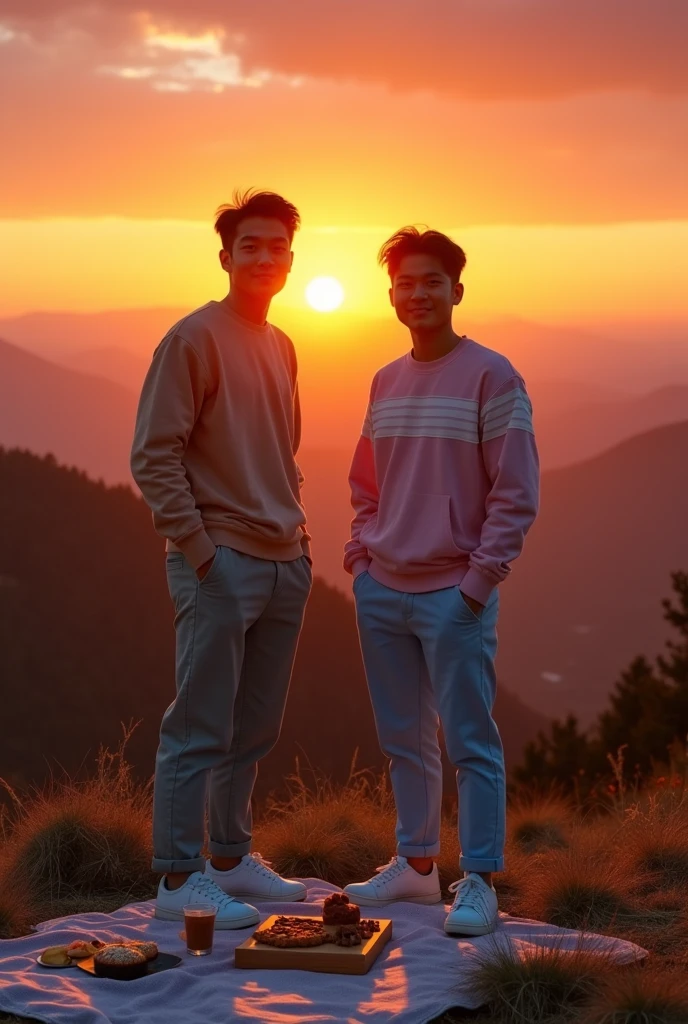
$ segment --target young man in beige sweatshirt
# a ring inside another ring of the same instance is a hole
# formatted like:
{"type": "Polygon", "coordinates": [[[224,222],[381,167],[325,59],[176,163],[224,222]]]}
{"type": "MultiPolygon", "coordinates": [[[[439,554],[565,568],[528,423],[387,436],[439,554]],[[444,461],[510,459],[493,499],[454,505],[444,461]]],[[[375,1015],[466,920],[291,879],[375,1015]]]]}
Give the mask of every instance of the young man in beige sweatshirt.
{"type": "Polygon", "coordinates": [[[307,893],[302,883],[280,878],[251,847],[251,797],[259,760],[274,746],[280,731],[297,642],[312,581],[308,534],[300,493],[302,479],[295,458],[301,436],[296,357],[289,337],[266,321],[271,299],[284,287],[293,262],[292,241],[300,220],[296,207],[274,193],[248,192],[219,210],[215,227],[222,240],[220,263],[229,276],[229,292],[222,301],[211,301],[173,325],[156,350],[140,398],[131,461],[132,473],[152,513],[156,531],[167,540],[167,580],[175,611],[177,696],[163,717],[155,769],[153,869],[163,873],[157,894],[156,917],[181,921],[185,904],[214,903],[217,928],[247,927],[260,919],[250,900],[301,901],[307,893]],[[206,803],[209,815],[209,862],[202,856],[206,803]]]}

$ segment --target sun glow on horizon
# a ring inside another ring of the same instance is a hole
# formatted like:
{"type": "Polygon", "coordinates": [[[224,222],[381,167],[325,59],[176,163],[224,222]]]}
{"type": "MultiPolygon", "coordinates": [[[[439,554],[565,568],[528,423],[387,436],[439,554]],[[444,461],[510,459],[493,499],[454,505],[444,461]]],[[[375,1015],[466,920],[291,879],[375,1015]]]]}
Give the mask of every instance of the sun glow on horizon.
{"type": "MultiPolygon", "coordinates": [[[[688,219],[682,221],[597,225],[481,225],[447,230],[466,249],[469,261],[465,276],[466,294],[459,315],[474,321],[513,317],[545,323],[588,322],[619,320],[688,320],[688,295],[685,287],[684,254],[688,245],[688,219]],[[637,252],[652,252],[652,260],[644,263],[637,258],[637,252]]],[[[41,310],[94,312],[104,310],[161,307],[192,309],[225,292],[228,282],[217,261],[216,238],[208,222],[197,220],[56,217],[41,219],[0,218],[0,317],[16,316],[41,310]],[[37,251],[60,251],[61,259],[51,266],[50,274],[37,279],[37,251]]],[[[344,225],[332,232],[306,228],[299,235],[294,267],[286,288],[274,300],[275,317],[288,310],[296,314],[320,312],[334,329],[346,316],[390,318],[389,279],[377,265],[375,255],[391,226],[349,227],[344,225]],[[327,302],[331,283],[321,289],[322,267],[333,271],[333,297],[327,302]],[[338,316],[323,315],[338,310],[338,316]]]]}
{"type": "Polygon", "coordinates": [[[313,309],[319,312],[332,312],[341,306],[345,296],[344,290],[341,284],[335,277],[321,276],[310,281],[305,290],[306,300],[313,309]]]}

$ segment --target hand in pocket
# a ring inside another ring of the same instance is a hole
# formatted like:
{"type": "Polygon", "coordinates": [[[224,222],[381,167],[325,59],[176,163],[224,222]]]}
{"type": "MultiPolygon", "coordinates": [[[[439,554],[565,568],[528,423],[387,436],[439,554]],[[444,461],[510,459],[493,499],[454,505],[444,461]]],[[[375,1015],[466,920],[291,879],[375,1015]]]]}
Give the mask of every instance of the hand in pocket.
{"type": "Polygon", "coordinates": [[[462,598],[474,615],[479,617],[484,609],[484,606],[474,599],[461,591],[462,598]]]}
{"type": "Polygon", "coordinates": [[[209,571],[213,564],[217,555],[217,548],[215,555],[210,559],[197,568],[196,573],[198,580],[202,581],[209,571]]]}

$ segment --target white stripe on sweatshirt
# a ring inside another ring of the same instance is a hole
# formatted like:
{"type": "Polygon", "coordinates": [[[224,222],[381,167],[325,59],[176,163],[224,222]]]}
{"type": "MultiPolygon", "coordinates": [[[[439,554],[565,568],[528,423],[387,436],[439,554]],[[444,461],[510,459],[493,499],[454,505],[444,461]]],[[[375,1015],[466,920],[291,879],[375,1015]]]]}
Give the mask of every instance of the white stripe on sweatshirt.
{"type": "Polygon", "coordinates": [[[485,604],[493,588],[508,576],[512,561],[520,554],[526,534],[537,514],[539,493],[539,463],[532,423],[532,408],[522,378],[505,357],[464,337],[449,355],[431,362],[417,362],[410,353],[379,370],[373,381],[367,413],[349,475],[355,515],[345,552],[344,567],[355,575],[366,569],[381,584],[406,592],[422,592],[460,584],[464,593],[485,604]]]}

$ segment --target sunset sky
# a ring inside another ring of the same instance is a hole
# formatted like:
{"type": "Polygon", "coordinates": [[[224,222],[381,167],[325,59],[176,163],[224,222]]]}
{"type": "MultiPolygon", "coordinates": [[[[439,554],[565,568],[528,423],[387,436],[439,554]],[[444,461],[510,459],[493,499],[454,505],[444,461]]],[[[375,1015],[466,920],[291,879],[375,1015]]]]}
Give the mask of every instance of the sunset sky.
{"type": "Polygon", "coordinates": [[[386,314],[386,281],[375,265],[376,249],[389,233],[406,222],[426,223],[451,233],[468,251],[466,310],[474,321],[509,314],[546,322],[688,318],[685,272],[688,247],[688,67],[688,4],[683,0],[332,0],[237,2],[170,0],[82,4],[56,0],[0,0],[0,317],[36,310],[92,310],[152,306],[193,306],[222,294],[225,282],[217,264],[212,215],[236,186],[256,185],[281,191],[301,209],[304,227],[295,240],[295,271],[278,305],[305,310],[304,288],[317,275],[334,275],[346,290],[342,311],[364,315],[386,314]]]}

